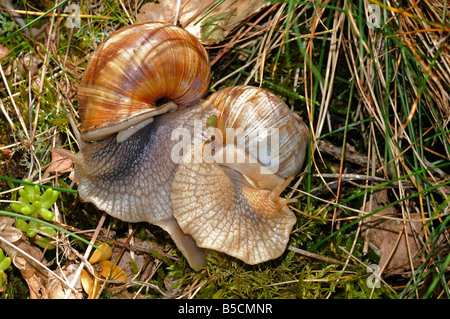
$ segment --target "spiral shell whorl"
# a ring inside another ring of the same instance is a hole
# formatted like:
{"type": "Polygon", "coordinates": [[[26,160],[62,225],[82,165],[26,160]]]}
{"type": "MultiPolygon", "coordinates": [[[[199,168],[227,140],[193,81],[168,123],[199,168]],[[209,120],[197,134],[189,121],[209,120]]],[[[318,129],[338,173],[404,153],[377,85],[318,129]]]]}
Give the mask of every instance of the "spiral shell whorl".
{"type": "Polygon", "coordinates": [[[161,101],[172,101],[180,107],[193,105],[205,94],[209,86],[210,74],[209,60],[206,51],[199,41],[184,29],[165,23],[139,23],[122,28],[111,35],[94,53],[87,67],[78,91],[79,101],[79,111],[82,124],[81,135],[97,130],[126,122],[141,115],[156,111],[161,107],[161,101]]]}
{"type": "MultiPolygon", "coordinates": [[[[249,86],[236,86],[223,89],[213,94],[206,99],[211,102],[220,113],[217,122],[217,128],[224,132],[229,128],[241,128],[245,132],[245,136],[248,140],[246,146],[246,151],[255,150],[259,148],[253,143],[258,143],[266,138],[270,145],[273,131],[271,129],[278,129],[279,146],[279,163],[276,175],[286,179],[289,176],[294,176],[302,166],[306,152],[306,146],[308,143],[308,135],[309,131],[306,125],[297,115],[292,112],[286,104],[273,94],[260,88],[249,86]]],[[[261,154],[250,154],[259,160],[261,154]]],[[[272,157],[278,154],[271,154],[272,157]]]]}

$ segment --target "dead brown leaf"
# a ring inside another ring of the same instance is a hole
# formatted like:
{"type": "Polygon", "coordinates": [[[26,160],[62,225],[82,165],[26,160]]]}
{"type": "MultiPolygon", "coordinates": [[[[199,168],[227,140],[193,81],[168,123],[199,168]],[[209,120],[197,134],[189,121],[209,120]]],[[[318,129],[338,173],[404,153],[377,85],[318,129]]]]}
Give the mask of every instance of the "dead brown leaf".
{"type": "MultiPolygon", "coordinates": [[[[11,75],[11,63],[7,62],[7,59],[4,60],[6,61],[1,61],[10,54],[10,50],[6,47],[2,45],[0,45],[0,63],[2,63],[2,66],[5,76],[8,76],[7,77],[11,75]]],[[[5,84],[3,83],[0,85],[2,86],[5,84]]]]}
{"type": "MultiPolygon", "coordinates": [[[[410,269],[410,263],[419,260],[424,234],[420,222],[414,222],[406,220],[402,220],[395,207],[388,207],[379,213],[364,220],[361,231],[368,241],[379,252],[380,256],[379,265],[381,269],[389,270],[387,274],[391,275],[401,273],[405,275],[409,275],[409,273],[405,273],[405,269],[410,269]]],[[[371,212],[387,205],[389,201],[386,188],[374,193],[372,204],[367,203],[366,208],[366,212],[371,212]]],[[[420,219],[420,214],[411,214],[411,219],[420,219]]]]}
{"type": "Polygon", "coordinates": [[[30,292],[30,299],[48,299],[48,292],[46,288],[45,289],[45,284],[46,280],[44,276],[38,272],[23,258],[19,256],[15,256],[13,264],[19,269],[29,288],[30,292]]]}
{"type": "Polygon", "coordinates": [[[70,159],[65,157],[60,154],[55,152],[51,152],[52,161],[45,171],[43,177],[44,179],[48,177],[50,175],[54,173],[62,174],[64,173],[71,172],[73,169],[73,161],[70,159]]]}
{"type": "MultiPolygon", "coordinates": [[[[38,248],[27,243],[25,235],[19,230],[11,225],[13,224],[13,219],[5,217],[1,219],[0,230],[0,235],[2,239],[0,242],[0,246],[12,260],[12,264],[20,271],[30,290],[30,299],[43,299],[58,298],[62,297],[66,294],[67,286],[61,282],[61,280],[54,275],[58,273],[50,271],[45,267],[48,261],[42,257],[42,251],[38,248]]],[[[72,291],[68,298],[79,298],[80,295],[72,291]]],[[[60,278],[66,277],[68,275],[58,272],[66,276],[60,278]]]]}
{"type": "Polygon", "coordinates": [[[1,237],[9,242],[18,242],[22,237],[22,231],[12,226],[14,222],[13,218],[7,217],[0,217],[0,235],[1,237]]]}
{"type": "MultiPolygon", "coordinates": [[[[216,26],[223,31],[223,37],[225,37],[233,31],[240,25],[249,18],[259,12],[264,8],[272,4],[262,0],[255,0],[239,1],[236,0],[232,1],[226,1],[220,5],[210,13],[206,19],[216,15],[228,12],[233,13],[216,26]]],[[[211,9],[219,2],[216,0],[185,0],[182,4],[178,13],[178,21],[180,25],[192,34],[204,44],[211,44],[216,42],[209,39],[205,39],[202,35],[202,23],[195,23],[199,20],[211,9]]],[[[145,4],[137,15],[137,22],[161,21],[168,22],[173,24],[176,16],[177,7],[176,9],[177,0],[160,0],[159,3],[151,3],[145,4]]]]}
{"type": "Polygon", "coordinates": [[[10,50],[6,47],[2,45],[0,45],[0,60],[1,60],[10,53],[10,50]]]}

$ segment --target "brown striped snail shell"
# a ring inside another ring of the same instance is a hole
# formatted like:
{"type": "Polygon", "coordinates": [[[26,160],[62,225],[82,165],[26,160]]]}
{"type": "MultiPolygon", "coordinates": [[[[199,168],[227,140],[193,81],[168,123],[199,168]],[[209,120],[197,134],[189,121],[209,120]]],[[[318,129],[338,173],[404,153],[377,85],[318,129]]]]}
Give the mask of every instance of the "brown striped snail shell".
{"type": "Polygon", "coordinates": [[[208,56],[204,48],[198,40],[188,32],[181,28],[165,23],[138,23],[120,29],[112,34],[96,49],[87,66],[78,90],[79,112],[82,125],[81,129],[82,139],[89,141],[98,140],[147,120],[153,116],[175,110],[179,107],[193,105],[205,94],[208,88],[210,79],[210,69],[208,56]]]}
{"type": "Polygon", "coordinates": [[[250,86],[237,86],[226,88],[216,92],[206,99],[211,102],[219,112],[217,119],[217,128],[223,132],[223,143],[227,143],[226,129],[231,128],[241,130],[244,134],[240,135],[235,143],[244,145],[245,149],[249,153],[265,166],[273,166],[274,174],[284,179],[290,176],[295,176],[302,166],[305,156],[309,130],[306,125],[296,114],[292,112],[286,104],[274,94],[263,89],[250,86]],[[264,146],[268,146],[266,152],[259,152],[264,146]],[[270,154],[270,146],[274,148],[275,154],[270,154]],[[267,145],[256,145],[266,141],[267,145]]]}

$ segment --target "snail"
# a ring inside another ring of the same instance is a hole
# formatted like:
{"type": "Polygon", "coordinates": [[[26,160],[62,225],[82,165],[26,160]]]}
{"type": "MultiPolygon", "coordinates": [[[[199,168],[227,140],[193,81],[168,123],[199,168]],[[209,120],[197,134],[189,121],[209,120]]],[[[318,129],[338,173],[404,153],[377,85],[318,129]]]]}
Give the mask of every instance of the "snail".
{"type": "Polygon", "coordinates": [[[296,221],[296,217],[287,206],[291,201],[280,197],[281,193],[288,185],[294,175],[298,173],[304,161],[309,132],[306,124],[289,109],[286,104],[273,94],[262,89],[248,86],[237,86],[223,89],[213,94],[206,99],[218,113],[215,133],[214,142],[205,145],[215,147],[214,162],[192,160],[188,153],[177,167],[172,184],[172,204],[174,216],[184,233],[191,235],[198,246],[223,252],[240,259],[249,264],[255,264],[279,257],[285,249],[292,228],[296,221]],[[229,132],[236,134],[230,138],[229,132]]]}
{"type": "Polygon", "coordinates": [[[94,53],[87,66],[79,88],[79,108],[81,132],[74,126],[80,149],[77,155],[62,149],[56,151],[74,160],[79,196],[114,217],[127,222],[147,222],[158,226],[167,231],[192,268],[197,270],[206,264],[206,249],[214,249],[238,258],[251,265],[278,257],[284,251],[296,218],[287,205],[290,201],[279,196],[300,169],[304,160],[308,138],[308,127],[278,97],[262,89],[248,86],[226,88],[204,98],[209,85],[210,70],[207,53],[200,43],[184,29],[165,23],[138,23],[121,29],[112,34],[94,53]],[[266,141],[272,148],[259,147],[260,141],[266,141]],[[244,133],[232,137],[232,129],[244,133]],[[269,135],[276,128],[276,139],[269,135]],[[241,147],[247,140],[249,145],[241,147]]]}

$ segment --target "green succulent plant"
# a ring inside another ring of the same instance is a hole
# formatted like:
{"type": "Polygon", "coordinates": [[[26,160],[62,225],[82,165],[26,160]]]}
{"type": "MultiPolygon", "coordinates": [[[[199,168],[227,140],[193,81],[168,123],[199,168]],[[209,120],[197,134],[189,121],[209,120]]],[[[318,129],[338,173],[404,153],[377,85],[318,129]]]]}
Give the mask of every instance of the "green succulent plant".
{"type": "MultiPolygon", "coordinates": [[[[49,243],[53,240],[47,237],[38,236],[36,230],[46,233],[50,236],[54,236],[57,231],[53,228],[39,223],[39,218],[42,218],[47,221],[54,221],[54,213],[48,209],[55,203],[60,193],[50,188],[46,189],[41,195],[41,190],[38,185],[31,186],[31,185],[24,184],[24,188],[19,190],[19,203],[12,203],[11,208],[15,211],[24,215],[35,218],[28,222],[24,219],[18,218],[15,222],[15,226],[19,229],[25,232],[27,236],[35,242],[40,247],[48,249],[55,249],[54,245],[49,243]]],[[[25,182],[30,183],[26,178],[25,182]]]]}
{"type": "Polygon", "coordinates": [[[7,280],[7,276],[4,271],[9,267],[11,263],[11,259],[10,257],[6,257],[2,249],[0,247],[0,290],[2,289],[3,285],[6,281],[7,280]]]}

